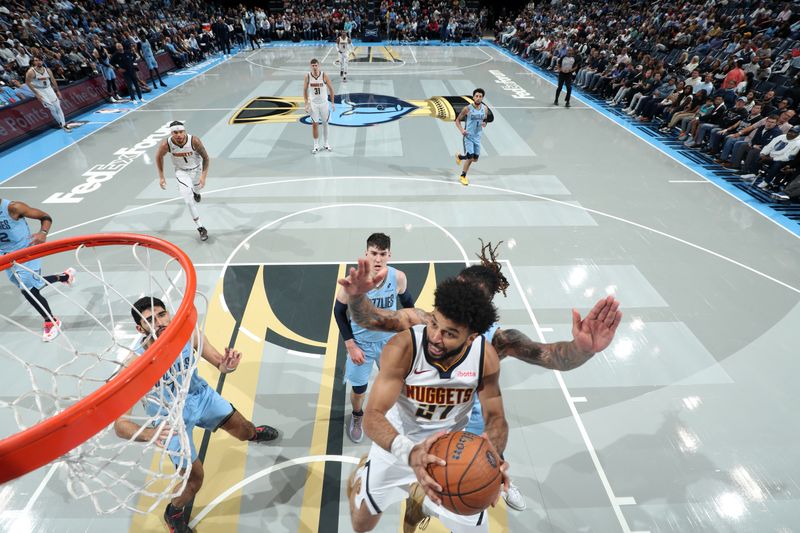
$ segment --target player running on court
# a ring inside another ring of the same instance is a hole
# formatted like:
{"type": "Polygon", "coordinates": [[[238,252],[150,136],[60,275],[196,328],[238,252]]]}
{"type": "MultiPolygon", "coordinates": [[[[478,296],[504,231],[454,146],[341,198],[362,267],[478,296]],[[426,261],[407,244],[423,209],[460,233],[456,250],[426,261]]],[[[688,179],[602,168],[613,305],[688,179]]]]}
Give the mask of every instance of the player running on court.
{"type": "MultiPolygon", "coordinates": [[[[45,212],[29,206],[23,202],[0,199],[0,251],[3,255],[45,242],[53,219],[45,212]],[[41,224],[39,231],[31,234],[26,218],[39,220],[41,224]]],[[[41,259],[35,259],[22,264],[22,266],[13,266],[6,270],[9,280],[20,289],[26,300],[34,307],[44,320],[42,340],[46,342],[52,341],[60,333],[61,321],[54,316],[47,300],[39,291],[46,285],[57,282],[72,286],[76,269],[68,268],[60,275],[41,276],[41,259]]]]}
{"type": "Polygon", "coordinates": [[[337,48],[339,56],[340,70],[340,77],[342,77],[344,82],[347,82],[348,63],[351,45],[351,39],[345,31],[341,31],[339,36],[337,39],[337,48]]]}
{"type": "Polygon", "coordinates": [[[472,164],[477,161],[480,155],[482,130],[487,126],[488,110],[483,101],[486,92],[480,88],[476,88],[472,94],[473,103],[463,108],[456,118],[455,123],[463,138],[464,154],[456,154],[457,165],[463,166],[459,180],[464,185],[469,185],[467,174],[472,164]]]}
{"type": "Polygon", "coordinates": [[[180,193],[189,208],[192,218],[196,225],[202,241],[206,241],[208,237],[208,232],[201,221],[197,206],[201,199],[200,191],[205,185],[210,164],[210,158],[204,146],[199,137],[187,134],[184,123],[174,120],[170,125],[170,137],[161,142],[156,153],[156,164],[161,188],[166,190],[166,182],[163,161],[166,154],[170,153],[175,169],[175,174],[180,193]]]}

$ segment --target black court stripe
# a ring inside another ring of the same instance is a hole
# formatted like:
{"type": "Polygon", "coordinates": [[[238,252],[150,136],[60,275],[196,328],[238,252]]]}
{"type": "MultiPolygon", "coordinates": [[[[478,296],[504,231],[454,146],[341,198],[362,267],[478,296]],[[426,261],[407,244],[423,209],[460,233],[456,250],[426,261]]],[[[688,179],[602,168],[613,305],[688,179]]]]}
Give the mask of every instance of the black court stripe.
{"type": "MultiPolygon", "coordinates": [[[[326,454],[331,455],[341,455],[343,451],[346,403],[346,386],[343,377],[347,354],[344,344],[340,336],[337,346],[336,364],[330,403],[330,417],[328,431],[326,454]]],[[[340,509],[342,470],[342,463],[337,461],[330,461],[325,464],[323,481],[321,493],[321,504],[317,531],[327,533],[338,533],[340,509]]]]}

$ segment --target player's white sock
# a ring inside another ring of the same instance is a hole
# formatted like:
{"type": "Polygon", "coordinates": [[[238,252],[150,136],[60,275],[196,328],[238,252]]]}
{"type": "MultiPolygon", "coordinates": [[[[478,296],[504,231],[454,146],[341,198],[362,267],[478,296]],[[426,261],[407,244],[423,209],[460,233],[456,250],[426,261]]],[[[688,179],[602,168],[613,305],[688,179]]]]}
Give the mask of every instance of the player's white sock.
{"type": "Polygon", "coordinates": [[[198,215],[196,218],[193,215],[193,219],[198,228],[201,227],[203,227],[203,225],[198,215]]]}
{"type": "Polygon", "coordinates": [[[323,143],[326,147],[328,144],[328,124],[327,122],[323,122],[322,126],[323,138],[323,143]]]}
{"type": "MultiPolygon", "coordinates": [[[[199,213],[196,207],[197,203],[192,200],[186,202],[188,207],[189,207],[190,213],[192,217],[195,221],[198,221],[200,217],[199,213]]],[[[202,224],[197,224],[200,225],[202,224]]]]}

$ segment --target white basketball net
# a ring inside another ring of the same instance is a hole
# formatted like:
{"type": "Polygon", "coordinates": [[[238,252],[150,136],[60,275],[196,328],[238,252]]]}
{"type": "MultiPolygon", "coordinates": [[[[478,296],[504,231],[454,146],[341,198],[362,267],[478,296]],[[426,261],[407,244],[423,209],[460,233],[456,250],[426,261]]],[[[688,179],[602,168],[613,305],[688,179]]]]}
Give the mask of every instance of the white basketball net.
{"type": "MultiPolygon", "coordinates": [[[[43,258],[42,273],[60,272],[72,264],[77,271],[74,288],[57,281],[39,289],[49,302],[53,315],[62,321],[61,334],[49,344],[42,341],[42,319],[11,284],[1,288],[3,311],[14,309],[10,314],[0,314],[0,367],[5,375],[4,383],[15,383],[0,402],[0,438],[4,438],[52,417],[109,382],[138,355],[135,350],[141,340],[130,314],[133,302],[144,296],[159,298],[173,314],[183,298],[186,276],[177,261],[163,252],[133,245],[78,248],[72,253],[60,253],[43,258]]],[[[182,415],[191,375],[196,370],[197,358],[193,356],[186,365],[177,352],[170,355],[176,362],[147,395],[134,405],[127,419],[141,427],[130,440],[116,436],[113,424],[54,462],[66,472],[68,491],[76,498],[90,498],[98,513],[109,513],[123,508],[142,513],[152,512],[161,502],[184,489],[190,468],[177,469],[174,464],[191,465],[189,439],[182,415]],[[149,434],[151,428],[167,429],[167,438],[176,437],[180,443],[177,451],[171,452],[157,445],[159,431],[144,442],[137,441],[149,434]]],[[[19,279],[32,270],[24,264],[17,264],[15,278],[19,279]]],[[[208,307],[201,297],[198,302],[198,315],[208,307]]],[[[198,325],[194,326],[197,337],[203,339],[198,325]]]]}

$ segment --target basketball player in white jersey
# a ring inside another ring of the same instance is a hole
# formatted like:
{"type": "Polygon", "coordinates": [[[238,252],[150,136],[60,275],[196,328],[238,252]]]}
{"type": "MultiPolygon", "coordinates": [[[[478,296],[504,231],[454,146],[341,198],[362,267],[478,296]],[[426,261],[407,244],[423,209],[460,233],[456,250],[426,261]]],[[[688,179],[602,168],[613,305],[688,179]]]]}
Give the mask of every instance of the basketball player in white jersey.
{"type": "MultiPolygon", "coordinates": [[[[443,432],[464,430],[469,419],[475,393],[482,404],[487,437],[501,455],[505,448],[508,432],[499,385],[499,359],[495,350],[480,334],[497,321],[497,311],[483,291],[471,283],[453,278],[440,283],[435,292],[433,317],[429,324],[416,326],[394,336],[382,351],[380,371],[372,389],[370,401],[365,410],[364,428],[373,442],[369,453],[351,477],[348,488],[353,529],[358,532],[372,531],[378,523],[382,512],[390,505],[406,499],[409,491],[424,491],[427,498],[423,500],[418,493],[408,504],[416,506],[415,515],[436,515],[452,532],[489,531],[485,511],[475,515],[463,516],[449,512],[441,506],[441,488],[427,472],[426,466],[433,463],[445,466],[445,461],[429,453],[430,446],[443,432]]],[[[404,531],[414,531],[418,523],[407,514],[404,531]]],[[[506,481],[507,462],[499,467],[506,481]]]]}
{"type": "Polygon", "coordinates": [[[312,154],[316,154],[320,149],[318,140],[319,136],[319,124],[322,124],[324,149],[328,151],[332,150],[328,142],[328,132],[330,113],[335,110],[333,86],[327,74],[320,69],[319,61],[315,58],[310,61],[311,72],[305,75],[303,93],[305,105],[305,111],[310,114],[312,122],[312,132],[314,143],[312,154]]]}
{"type": "MultiPolygon", "coordinates": [[[[496,350],[501,360],[506,356],[514,357],[527,363],[554,370],[565,371],[577,368],[610,345],[622,317],[618,301],[610,296],[598,301],[584,319],[573,309],[573,340],[569,342],[539,343],[534,341],[518,330],[502,328],[497,322],[482,334],[496,350]]],[[[420,324],[428,324],[432,319],[432,313],[421,309],[399,309],[394,311],[375,307],[365,295],[376,282],[380,282],[385,276],[385,272],[366,274],[359,262],[359,270],[340,282],[348,295],[349,309],[353,321],[368,329],[377,331],[398,332],[420,324]]],[[[480,253],[481,264],[467,267],[457,277],[478,287],[490,298],[508,287],[508,282],[500,271],[500,266],[496,260],[495,249],[488,243],[480,253]],[[489,257],[485,254],[488,247],[489,257]]],[[[517,487],[509,482],[503,495],[509,507],[519,511],[526,509],[524,497],[517,487]]],[[[474,406],[467,429],[474,433],[481,433],[483,424],[481,410],[479,404],[474,406]]]]}
{"type": "Polygon", "coordinates": [[[337,48],[339,56],[340,68],[340,77],[342,77],[344,82],[347,82],[348,64],[351,43],[351,39],[345,31],[341,31],[339,36],[337,39],[337,48]]]}
{"type": "Polygon", "coordinates": [[[163,160],[167,153],[171,154],[180,193],[189,208],[192,218],[196,225],[202,241],[207,241],[208,233],[202,223],[196,206],[201,200],[200,191],[205,185],[210,164],[210,158],[200,138],[187,134],[184,124],[179,121],[174,121],[170,123],[170,136],[159,145],[156,155],[156,164],[159,176],[159,182],[162,189],[166,189],[166,180],[164,175],[163,160]]]}
{"type": "Polygon", "coordinates": [[[60,103],[62,96],[51,70],[43,65],[42,58],[38,55],[33,57],[33,66],[27,70],[25,79],[26,83],[39,101],[51,114],[61,128],[68,132],[72,131],[70,127],[66,124],[65,116],[60,103]]]}

